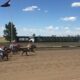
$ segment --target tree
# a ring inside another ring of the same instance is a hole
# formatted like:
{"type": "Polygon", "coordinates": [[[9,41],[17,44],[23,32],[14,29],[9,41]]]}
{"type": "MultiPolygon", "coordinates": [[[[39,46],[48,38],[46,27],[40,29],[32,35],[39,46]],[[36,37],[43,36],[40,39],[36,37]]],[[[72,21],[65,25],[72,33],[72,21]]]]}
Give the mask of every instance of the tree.
{"type": "Polygon", "coordinates": [[[11,43],[11,41],[16,39],[17,34],[15,25],[11,22],[7,23],[9,24],[5,24],[4,36],[6,40],[10,41],[11,43]]]}
{"type": "Polygon", "coordinates": [[[32,33],[32,37],[36,37],[36,36],[35,32],[33,35],[32,33]]]}

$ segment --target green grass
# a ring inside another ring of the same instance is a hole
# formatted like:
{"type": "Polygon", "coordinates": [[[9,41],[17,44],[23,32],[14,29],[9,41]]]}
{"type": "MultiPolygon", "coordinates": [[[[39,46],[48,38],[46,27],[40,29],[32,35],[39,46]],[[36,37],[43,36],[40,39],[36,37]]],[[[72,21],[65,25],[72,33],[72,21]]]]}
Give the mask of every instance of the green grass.
{"type": "Polygon", "coordinates": [[[4,37],[0,37],[0,42],[7,42],[4,37]]]}
{"type": "Polygon", "coordinates": [[[5,45],[9,43],[9,41],[5,40],[5,38],[4,37],[0,37],[0,45],[5,45]]]}

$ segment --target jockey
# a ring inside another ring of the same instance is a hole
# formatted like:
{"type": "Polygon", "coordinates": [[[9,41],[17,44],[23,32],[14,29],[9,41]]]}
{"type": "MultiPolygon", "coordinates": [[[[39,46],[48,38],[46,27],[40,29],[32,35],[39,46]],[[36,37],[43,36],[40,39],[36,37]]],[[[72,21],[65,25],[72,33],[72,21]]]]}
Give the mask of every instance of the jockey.
{"type": "Polygon", "coordinates": [[[34,38],[32,38],[28,41],[32,41],[30,42],[34,43],[34,38]]]}
{"type": "Polygon", "coordinates": [[[2,47],[0,47],[0,56],[3,56],[3,53],[4,51],[2,47]]]}
{"type": "Polygon", "coordinates": [[[32,41],[30,39],[29,42],[27,46],[28,49],[30,49],[32,45],[32,41]]]}
{"type": "Polygon", "coordinates": [[[16,45],[16,44],[15,40],[13,40],[10,45],[10,49],[14,50],[14,48],[16,45]]]}
{"type": "Polygon", "coordinates": [[[34,46],[34,40],[35,42],[34,38],[30,38],[29,41],[28,45],[27,46],[28,50],[29,49],[33,46],[34,46]]]}
{"type": "Polygon", "coordinates": [[[13,42],[12,42],[9,47],[11,48],[9,49],[13,49],[14,45],[13,42]]]}

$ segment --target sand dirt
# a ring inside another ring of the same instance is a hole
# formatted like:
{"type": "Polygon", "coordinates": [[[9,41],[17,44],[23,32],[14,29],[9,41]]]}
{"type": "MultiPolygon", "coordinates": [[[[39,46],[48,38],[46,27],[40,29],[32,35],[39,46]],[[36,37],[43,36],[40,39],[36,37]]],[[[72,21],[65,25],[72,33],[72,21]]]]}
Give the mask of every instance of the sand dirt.
{"type": "Polygon", "coordinates": [[[48,50],[40,51],[36,51],[36,54],[29,56],[14,55],[11,57],[10,57],[9,61],[4,61],[0,62],[0,80],[80,80],[80,50],[78,49],[68,50],[64,49],[66,50],[48,50]]]}

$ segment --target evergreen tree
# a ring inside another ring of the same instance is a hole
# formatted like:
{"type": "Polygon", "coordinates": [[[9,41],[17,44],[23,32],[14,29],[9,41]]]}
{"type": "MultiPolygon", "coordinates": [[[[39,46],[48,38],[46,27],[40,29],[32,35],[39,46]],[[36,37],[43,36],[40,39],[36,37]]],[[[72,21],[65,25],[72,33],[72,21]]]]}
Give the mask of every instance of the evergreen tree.
{"type": "Polygon", "coordinates": [[[15,25],[11,22],[7,23],[9,24],[5,24],[4,36],[6,40],[10,41],[11,43],[11,41],[16,39],[17,34],[15,25]]]}

